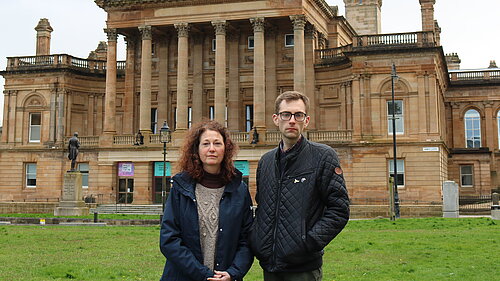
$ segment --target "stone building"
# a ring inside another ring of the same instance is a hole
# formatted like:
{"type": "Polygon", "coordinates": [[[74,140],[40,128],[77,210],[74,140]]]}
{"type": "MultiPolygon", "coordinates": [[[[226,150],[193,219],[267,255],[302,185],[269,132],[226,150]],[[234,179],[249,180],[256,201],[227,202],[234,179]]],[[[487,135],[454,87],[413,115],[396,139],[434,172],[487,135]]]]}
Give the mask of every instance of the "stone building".
{"type": "Polygon", "coordinates": [[[252,1],[235,0],[185,1],[155,0],[95,0],[96,4],[107,12],[107,42],[103,42],[85,59],[50,52],[50,35],[53,30],[47,19],[41,19],[37,27],[37,56],[9,57],[6,70],[0,72],[5,78],[3,129],[0,145],[0,176],[5,179],[0,184],[0,201],[18,201],[56,200],[61,196],[62,176],[69,166],[66,147],[68,138],[77,131],[82,145],[78,160],[79,169],[84,173],[84,194],[96,197],[103,203],[160,204],[163,157],[159,131],[166,120],[172,130],[172,142],[167,144],[167,176],[174,174],[179,147],[189,126],[203,118],[212,118],[226,124],[240,148],[236,165],[244,172],[252,193],[255,193],[255,169],[260,156],[278,144],[279,134],[271,119],[274,97],[285,91],[295,89],[308,95],[311,100],[311,122],[306,135],[309,139],[332,146],[340,155],[349,191],[353,204],[379,204],[387,201],[389,178],[393,171],[393,130],[397,137],[397,180],[401,204],[441,204],[441,183],[446,180],[458,181],[462,194],[488,194],[498,186],[496,159],[499,155],[500,110],[500,70],[495,67],[471,71],[460,70],[458,54],[445,55],[440,44],[440,27],[434,19],[433,0],[421,0],[422,30],[408,33],[380,34],[381,0],[345,0],[346,17],[337,15],[337,6],[328,6],[324,0],[274,0],[252,1]],[[117,36],[123,36],[127,42],[126,61],[117,61],[117,36]],[[394,88],[396,125],[392,128],[392,94],[394,88]],[[137,145],[135,135],[139,131],[144,138],[142,145],[137,145]],[[391,64],[396,66],[398,80],[391,76],[391,64]]]}

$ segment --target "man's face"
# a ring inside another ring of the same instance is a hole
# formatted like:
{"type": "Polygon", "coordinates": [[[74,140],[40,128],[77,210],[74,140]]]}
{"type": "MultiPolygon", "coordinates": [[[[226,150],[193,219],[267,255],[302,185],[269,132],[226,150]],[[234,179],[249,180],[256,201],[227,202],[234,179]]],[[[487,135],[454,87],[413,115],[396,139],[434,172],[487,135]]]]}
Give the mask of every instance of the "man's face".
{"type": "Polygon", "coordinates": [[[297,141],[303,131],[307,126],[310,120],[310,116],[306,116],[302,121],[295,120],[298,118],[294,115],[290,117],[288,113],[295,114],[306,113],[306,107],[303,101],[299,99],[300,100],[294,100],[288,101],[284,100],[281,102],[278,114],[273,114],[273,120],[276,126],[278,126],[283,138],[289,139],[291,141],[297,141]],[[291,119],[286,120],[288,116],[291,119]]]}

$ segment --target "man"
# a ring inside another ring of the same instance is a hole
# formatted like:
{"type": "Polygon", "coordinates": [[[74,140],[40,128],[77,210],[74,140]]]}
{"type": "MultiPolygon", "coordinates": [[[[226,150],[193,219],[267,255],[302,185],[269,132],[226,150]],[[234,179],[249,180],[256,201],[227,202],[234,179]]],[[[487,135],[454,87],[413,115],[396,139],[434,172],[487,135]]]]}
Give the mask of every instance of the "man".
{"type": "Polygon", "coordinates": [[[71,167],[70,171],[75,171],[76,169],[76,162],[77,156],[79,152],[78,150],[80,146],[80,144],[78,138],[78,134],[79,133],[75,132],[73,137],[70,138],[68,144],[68,151],[69,151],[68,155],[68,159],[71,160],[71,167]]]}
{"type": "Polygon", "coordinates": [[[296,91],[287,91],[278,96],[275,103],[274,124],[279,127],[282,139],[278,147],[265,154],[258,163],[257,174],[256,215],[250,236],[251,247],[264,271],[264,281],[305,281],[322,279],[322,261],[323,249],[345,226],[349,218],[349,200],[339,161],[335,151],[329,146],[312,142],[306,139],[302,133],[309,123],[311,117],[307,115],[309,103],[308,97],[296,91]]]}

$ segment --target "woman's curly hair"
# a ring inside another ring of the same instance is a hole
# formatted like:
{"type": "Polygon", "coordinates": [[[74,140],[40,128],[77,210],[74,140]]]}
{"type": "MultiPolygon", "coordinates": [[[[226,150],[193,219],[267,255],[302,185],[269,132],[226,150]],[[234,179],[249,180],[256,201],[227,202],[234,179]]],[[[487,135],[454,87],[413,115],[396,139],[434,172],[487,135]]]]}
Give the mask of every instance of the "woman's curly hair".
{"type": "Polygon", "coordinates": [[[198,151],[199,151],[200,138],[203,133],[208,130],[216,131],[221,134],[225,146],[224,155],[221,165],[221,172],[220,174],[224,182],[227,183],[231,181],[235,174],[235,170],[233,160],[233,158],[236,154],[238,149],[237,145],[232,142],[228,130],[218,122],[213,120],[203,120],[190,128],[185,138],[184,144],[181,149],[181,155],[178,164],[179,170],[187,172],[192,178],[199,182],[203,176],[204,173],[203,164],[200,159],[198,151]]]}

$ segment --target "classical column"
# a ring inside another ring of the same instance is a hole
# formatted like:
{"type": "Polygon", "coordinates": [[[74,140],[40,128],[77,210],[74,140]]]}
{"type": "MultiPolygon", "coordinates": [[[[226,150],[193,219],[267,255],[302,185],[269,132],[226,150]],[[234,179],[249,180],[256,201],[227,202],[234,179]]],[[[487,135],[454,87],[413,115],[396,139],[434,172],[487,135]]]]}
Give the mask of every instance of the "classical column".
{"type": "Polygon", "coordinates": [[[134,116],[133,112],[134,108],[135,77],[135,58],[136,42],[136,38],[128,36],[125,38],[127,47],[126,56],[125,83],[123,106],[124,113],[123,114],[123,134],[134,134],[133,122],[134,116]]]}
{"type": "Polygon", "coordinates": [[[289,17],[292,20],[294,28],[294,90],[305,94],[305,57],[304,34],[304,30],[306,22],[306,19],[304,15],[294,15],[289,17]]]}
{"type": "Polygon", "coordinates": [[[56,131],[56,120],[57,112],[56,114],[57,98],[57,87],[55,87],[51,89],[50,102],[50,107],[49,128],[49,135],[48,142],[51,146],[55,143],[56,131]]]}
{"type": "Polygon", "coordinates": [[[9,113],[9,97],[10,91],[5,90],[3,91],[4,95],[4,100],[3,119],[3,129],[2,133],[1,140],[2,143],[6,143],[8,139],[7,137],[9,134],[9,123],[10,123],[8,119],[9,113]]]}
{"type": "Polygon", "coordinates": [[[428,112],[429,116],[429,120],[435,120],[432,122],[430,122],[430,134],[433,134],[435,136],[439,136],[440,123],[439,108],[439,103],[440,93],[438,93],[439,89],[437,85],[436,74],[432,74],[428,76],[429,106],[429,110],[428,112]]]}
{"type": "MultiPolygon", "coordinates": [[[[9,143],[13,143],[15,142],[16,130],[16,121],[17,95],[17,91],[10,91],[9,105],[9,109],[8,111],[9,115],[8,120],[8,130],[5,129],[5,123],[3,126],[3,131],[2,135],[5,134],[5,130],[9,132],[8,137],[8,141],[9,143]]],[[[21,127],[23,126],[18,126],[21,127]]]]}
{"type": "Polygon", "coordinates": [[[203,33],[199,33],[192,36],[194,42],[192,54],[193,72],[193,81],[192,106],[192,120],[193,124],[198,122],[202,120],[203,112],[203,44],[205,37],[203,33]]]}
{"type": "Polygon", "coordinates": [[[67,95],[66,91],[59,91],[59,93],[57,99],[57,110],[56,139],[56,143],[61,144],[61,146],[64,142],[65,131],[66,125],[65,126],[66,106],[66,95],[67,95]]]}
{"type": "Polygon", "coordinates": [[[220,124],[225,125],[226,95],[226,28],[227,24],[225,20],[220,20],[211,22],[215,30],[216,40],[216,50],[215,54],[216,58],[215,65],[215,86],[214,105],[215,110],[214,119],[220,123],[220,124]]]}
{"type": "Polygon", "coordinates": [[[116,29],[107,28],[103,30],[107,33],[108,39],[107,53],[106,72],[105,104],[104,134],[108,134],[112,135],[116,133],[116,126],[115,122],[116,114],[116,63],[117,48],[116,50],[117,42],[117,33],[116,29]]]}
{"type": "Polygon", "coordinates": [[[96,117],[95,130],[95,134],[98,135],[102,133],[103,115],[103,96],[101,95],[96,95],[95,100],[96,98],[96,117]]]}
{"type": "Polygon", "coordinates": [[[482,135],[485,136],[485,140],[482,144],[482,146],[487,147],[489,147],[491,151],[494,151],[497,147],[494,142],[494,134],[493,132],[497,130],[492,130],[495,124],[494,120],[496,117],[494,113],[493,114],[494,111],[492,107],[493,105],[493,101],[489,100],[484,100],[483,103],[485,112],[484,115],[485,124],[484,128],[488,128],[483,132],[486,132],[482,135]]]}
{"type": "MultiPolygon", "coordinates": [[[[94,94],[90,94],[88,97],[88,114],[87,129],[88,127],[87,134],[90,135],[95,135],[94,122],[94,117],[95,105],[94,107],[95,99],[95,95],[94,94]]],[[[126,123],[126,121],[123,122],[126,123]]]]}
{"type": "Polygon", "coordinates": [[[161,38],[159,45],[158,58],[159,56],[159,68],[158,91],[158,99],[157,97],[158,105],[158,128],[161,128],[163,121],[167,121],[168,125],[172,123],[167,118],[169,110],[168,97],[169,88],[168,79],[169,47],[169,35],[161,38]]]}
{"type": "Polygon", "coordinates": [[[143,135],[149,135],[151,132],[151,68],[152,64],[151,60],[152,48],[152,37],[151,26],[140,26],[139,30],[141,33],[142,39],[141,62],[140,98],[139,129],[143,135]]]}
{"type": "Polygon", "coordinates": [[[265,55],[264,32],[264,18],[251,18],[250,21],[252,23],[254,32],[254,90],[253,100],[254,112],[254,125],[260,134],[259,140],[265,141],[265,118],[266,120],[265,104],[261,101],[264,101],[266,96],[265,91],[265,55]]]}
{"type": "MultiPolygon", "coordinates": [[[[318,104],[316,92],[314,62],[315,56],[314,52],[315,48],[315,42],[317,35],[317,31],[313,25],[309,24],[305,28],[304,49],[304,60],[303,67],[301,67],[301,71],[304,70],[304,94],[309,97],[310,101],[310,108],[308,113],[311,117],[310,122],[308,128],[310,130],[314,130],[318,129],[317,124],[319,124],[319,119],[318,113],[319,111],[317,105],[318,104]]],[[[295,58],[294,63],[295,65],[295,58]]]]}
{"type": "Polygon", "coordinates": [[[420,141],[424,141],[426,140],[429,127],[428,120],[427,110],[428,110],[426,94],[425,79],[424,73],[417,73],[417,80],[418,84],[417,88],[418,98],[418,115],[419,137],[420,141]]]}
{"type": "Polygon", "coordinates": [[[358,139],[361,137],[361,115],[360,92],[360,75],[358,74],[359,75],[354,75],[352,82],[352,126],[353,134],[352,132],[353,140],[358,139]]]}
{"type": "Polygon", "coordinates": [[[268,26],[266,29],[265,36],[266,40],[265,47],[266,56],[265,63],[266,90],[265,97],[265,109],[266,115],[265,122],[267,128],[274,128],[275,126],[273,121],[270,115],[274,113],[275,107],[275,100],[277,96],[278,92],[277,79],[277,71],[276,40],[277,28],[273,26],[268,26]]]}
{"type": "Polygon", "coordinates": [[[241,114],[243,105],[242,105],[240,96],[239,79],[239,39],[240,37],[239,32],[231,32],[228,36],[228,62],[229,66],[228,75],[228,87],[229,91],[228,96],[228,115],[227,119],[228,125],[228,129],[232,131],[239,131],[240,129],[242,114],[241,114]]]}
{"type": "Polygon", "coordinates": [[[188,114],[188,41],[189,27],[188,23],[179,23],[174,25],[178,32],[178,45],[177,88],[177,107],[176,130],[180,131],[187,130],[188,126],[187,122],[188,114]]]}

